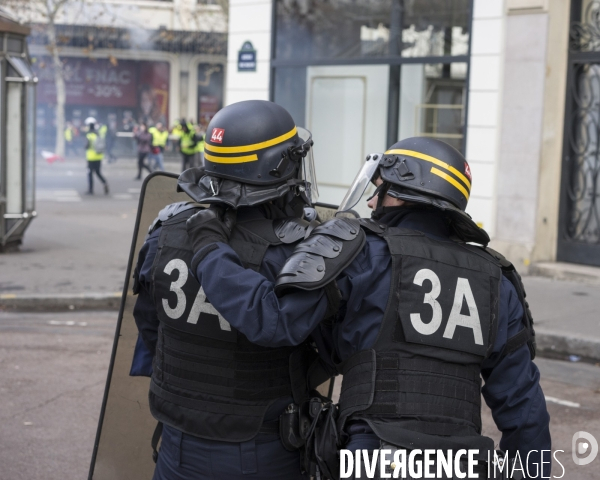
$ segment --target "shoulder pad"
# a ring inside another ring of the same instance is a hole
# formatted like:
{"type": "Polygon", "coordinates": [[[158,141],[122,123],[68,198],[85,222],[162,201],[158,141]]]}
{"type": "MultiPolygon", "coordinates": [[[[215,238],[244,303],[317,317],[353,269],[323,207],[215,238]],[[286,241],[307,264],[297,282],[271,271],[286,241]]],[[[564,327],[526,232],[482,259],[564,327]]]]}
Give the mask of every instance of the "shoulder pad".
{"type": "Polygon", "coordinates": [[[294,243],[304,238],[305,238],[309,224],[307,221],[297,218],[292,217],[279,220],[273,222],[273,228],[276,235],[280,242],[287,244],[294,243]]]}
{"type": "Polygon", "coordinates": [[[493,257],[502,270],[503,276],[508,279],[515,289],[518,298],[523,308],[523,315],[522,320],[524,324],[525,328],[515,335],[507,340],[506,346],[502,355],[505,356],[510,354],[527,343],[532,361],[535,358],[537,349],[533,317],[526,298],[526,292],[521,277],[511,262],[498,252],[486,246],[487,247],[477,247],[482,251],[493,257]]]}
{"type": "Polygon", "coordinates": [[[179,214],[193,208],[199,208],[202,206],[196,202],[188,201],[183,202],[179,202],[168,205],[161,210],[158,215],[153,221],[148,230],[148,234],[150,234],[162,225],[162,223],[179,214]]]}
{"type": "Polygon", "coordinates": [[[373,233],[380,235],[384,233],[387,227],[383,224],[381,224],[372,219],[363,218],[358,220],[362,228],[370,231],[373,233]]]}
{"type": "Polygon", "coordinates": [[[483,250],[492,256],[499,264],[503,270],[514,270],[513,264],[500,253],[486,246],[487,247],[478,247],[483,250]]]}
{"type": "Polygon", "coordinates": [[[510,271],[516,271],[512,263],[507,259],[503,255],[487,246],[485,246],[474,244],[468,244],[461,241],[456,243],[460,245],[471,252],[476,254],[486,259],[494,264],[502,270],[504,274],[510,271]]]}
{"type": "Polygon", "coordinates": [[[313,229],[309,236],[297,245],[292,255],[286,262],[276,279],[275,290],[278,294],[289,288],[296,288],[304,290],[313,290],[323,287],[333,280],[353,261],[365,244],[366,236],[358,220],[334,218],[313,229]]]}

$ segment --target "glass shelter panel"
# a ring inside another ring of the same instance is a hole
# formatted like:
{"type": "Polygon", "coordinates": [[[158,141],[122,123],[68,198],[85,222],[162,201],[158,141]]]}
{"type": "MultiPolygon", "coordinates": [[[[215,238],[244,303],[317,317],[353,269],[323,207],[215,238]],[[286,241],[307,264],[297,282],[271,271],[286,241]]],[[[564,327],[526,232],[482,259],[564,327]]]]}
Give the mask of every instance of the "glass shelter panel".
{"type": "Polygon", "coordinates": [[[33,73],[28,63],[24,59],[17,57],[8,57],[10,65],[14,67],[19,77],[23,78],[27,81],[34,77],[33,73]]]}
{"type": "Polygon", "coordinates": [[[7,39],[7,51],[9,52],[18,53],[22,53],[23,51],[24,44],[24,40],[20,38],[10,37],[10,35],[7,39]]]}
{"type": "MultiPolygon", "coordinates": [[[[2,134],[4,126],[3,119],[3,115],[0,114],[0,196],[4,196],[3,183],[3,173],[2,165],[4,161],[4,146],[3,144],[4,138],[2,134]]],[[[2,112],[4,108],[5,95],[6,83],[3,81],[6,68],[6,61],[0,57],[0,112],[2,112]]],[[[0,225],[0,231],[2,228],[0,225]]]]}
{"type": "Polygon", "coordinates": [[[276,2],[276,46],[275,59],[280,60],[300,60],[354,58],[354,59],[394,56],[413,57],[455,55],[466,55],[468,51],[470,12],[470,0],[373,0],[367,1],[345,0],[288,0],[276,2]]]}
{"type": "Polygon", "coordinates": [[[400,92],[400,113],[398,138],[402,139],[414,136],[424,136],[439,139],[462,151],[465,125],[466,74],[467,70],[467,63],[454,63],[452,64],[404,64],[401,69],[400,92]]]}
{"type": "Polygon", "coordinates": [[[30,212],[34,210],[35,188],[35,120],[34,122],[36,109],[35,98],[35,84],[29,83],[26,87],[26,123],[25,164],[25,211],[30,212]]]}
{"type": "Polygon", "coordinates": [[[11,82],[7,84],[7,109],[6,116],[7,120],[6,137],[7,146],[6,151],[7,158],[6,167],[6,213],[13,214],[19,214],[23,213],[22,191],[23,174],[22,165],[22,119],[23,85],[21,82],[11,82]]]}

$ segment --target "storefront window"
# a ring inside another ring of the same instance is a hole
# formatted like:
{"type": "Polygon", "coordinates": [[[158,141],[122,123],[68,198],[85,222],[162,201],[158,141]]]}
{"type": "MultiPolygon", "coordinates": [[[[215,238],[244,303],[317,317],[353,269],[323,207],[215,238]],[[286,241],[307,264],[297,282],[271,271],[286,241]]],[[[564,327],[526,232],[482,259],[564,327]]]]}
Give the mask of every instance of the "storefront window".
{"type": "Polygon", "coordinates": [[[400,113],[398,139],[414,136],[424,136],[438,139],[450,144],[459,150],[462,150],[465,118],[465,96],[467,63],[454,63],[452,64],[411,64],[403,65],[401,69],[400,98],[400,113]]]}
{"type": "MultiPolygon", "coordinates": [[[[274,28],[276,39],[272,62],[272,100],[288,109],[297,124],[311,130],[315,142],[314,149],[321,201],[338,205],[368,154],[381,152],[397,141],[413,136],[437,138],[464,152],[469,58],[469,38],[472,0],[275,0],[276,15],[274,28]]],[[[357,208],[358,214],[369,215],[363,201],[357,208]]]]}
{"type": "Polygon", "coordinates": [[[345,0],[285,0],[276,2],[277,18],[275,59],[280,60],[362,58],[394,56],[413,57],[466,55],[468,50],[470,11],[470,0],[373,0],[367,1],[345,0]]]}
{"type": "Polygon", "coordinates": [[[223,106],[224,68],[222,64],[204,63],[198,64],[198,110],[197,115],[198,121],[204,132],[212,118],[223,106]]]}
{"type": "Polygon", "coordinates": [[[306,75],[307,67],[282,67],[277,69],[274,79],[275,84],[274,93],[274,102],[285,107],[294,119],[297,125],[306,126],[306,75]]]}

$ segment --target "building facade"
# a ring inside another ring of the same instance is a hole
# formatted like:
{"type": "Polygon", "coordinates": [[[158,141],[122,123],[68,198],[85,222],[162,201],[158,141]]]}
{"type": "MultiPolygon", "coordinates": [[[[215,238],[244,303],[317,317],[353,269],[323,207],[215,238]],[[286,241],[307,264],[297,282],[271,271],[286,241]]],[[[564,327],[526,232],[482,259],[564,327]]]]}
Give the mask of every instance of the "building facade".
{"type": "Polygon", "coordinates": [[[474,181],[467,212],[491,234],[493,246],[506,254],[524,272],[532,262],[561,261],[600,265],[600,165],[598,150],[600,89],[597,72],[600,56],[599,0],[393,0],[356,2],[349,0],[230,0],[226,104],[253,98],[274,100],[289,109],[297,123],[313,131],[321,201],[337,205],[367,154],[381,151],[399,139],[419,134],[447,141],[467,155],[474,181]],[[255,69],[249,70],[240,65],[243,45],[249,42],[254,49],[255,69]]]}
{"type": "MultiPolygon", "coordinates": [[[[206,125],[223,103],[227,40],[227,16],[216,2],[191,0],[125,0],[119,1],[103,0],[99,2],[66,2],[55,21],[56,36],[66,84],[65,120],[78,129],[87,116],[92,116],[117,131],[131,131],[134,125],[143,122],[150,125],[160,122],[172,126],[182,118],[206,125]]],[[[27,11],[19,12],[18,1],[14,9],[33,28],[29,40],[29,51],[38,80],[37,113],[38,148],[50,148],[54,145],[56,92],[53,67],[48,48],[50,42],[47,17],[27,15],[27,11]]]]}

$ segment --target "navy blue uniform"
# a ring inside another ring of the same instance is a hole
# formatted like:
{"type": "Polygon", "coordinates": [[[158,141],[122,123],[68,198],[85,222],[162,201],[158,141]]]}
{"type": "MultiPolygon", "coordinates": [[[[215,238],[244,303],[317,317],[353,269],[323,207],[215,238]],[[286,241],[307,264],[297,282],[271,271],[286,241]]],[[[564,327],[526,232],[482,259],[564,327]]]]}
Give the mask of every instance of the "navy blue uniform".
{"type": "MultiPolygon", "coordinates": [[[[172,427],[164,425],[161,447],[154,478],[159,479],[195,480],[200,478],[255,479],[307,478],[300,474],[300,456],[298,452],[290,452],[284,449],[277,435],[260,433],[248,442],[236,443],[207,440],[183,433],[172,427]],[[289,472],[297,472],[297,476],[291,476],[289,472]]],[[[151,367],[148,360],[155,354],[159,322],[154,302],[151,270],[156,255],[161,228],[159,228],[148,237],[140,252],[136,269],[139,285],[138,299],[134,308],[134,316],[140,335],[133,361],[132,374],[151,375],[151,367]]],[[[266,335],[269,341],[262,344],[269,344],[271,336],[276,337],[279,333],[264,330],[260,310],[241,314],[238,309],[233,316],[229,310],[229,323],[246,335],[251,342],[266,335]]],[[[227,297],[242,296],[246,298],[257,295],[256,291],[249,292],[243,285],[230,284],[236,280],[227,276],[228,269],[212,265],[199,266],[199,271],[205,271],[204,279],[220,280],[231,286],[217,288],[218,293],[225,293],[227,297]]],[[[293,250],[294,246],[282,245],[268,248],[259,271],[261,278],[274,279],[293,250]]],[[[310,320],[303,326],[304,336],[295,338],[296,345],[306,339],[311,332],[310,325],[317,326],[324,314],[327,304],[323,301],[322,308],[306,308],[304,312],[310,320]]],[[[276,421],[287,405],[294,402],[291,396],[277,400],[269,409],[264,419],[265,423],[276,421]]],[[[238,219],[250,220],[263,217],[258,208],[239,210],[238,219]]],[[[297,308],[300,297],[289,298],[289,308],[297,308]]],[[[279,322],[269,320],[263,323],[276,326],[279,322]]],[[[320,298],[320,293],[315,292],[310,298],[320,298]]],[[[237,261],[236,267],[247,272],[237,261]]],[[[208,301],[215,294],[206,293],[208,301]]],[[[228,265],[231,260],[225,259],[228,265]]]]}
{"type": "MultiPolygon", "coordinates": [[[[530,454],[530,462],[540,463],[540,450],[550,450],[549,416],[547,412],[543,393],[539,385],[539,371],[532,361],[526,344],[508,356],[502,356],[507,339],[526,327],[522,323],[523,311],[515,290],[509,280],[502,278],[498,330],[492,354],[484,361],[481,372],[484,380],[483,395],[492,412],[496,424],[503,434],[500,447],[514,454],[516,449],[524,459],[530,450],[537,450],[538,454],[530,454]]],[[[251,340],[263,345],[295,345],[313,331],[319,319],[313,312],[325,311],[327,301],[322,291],[300,292],[278,298],[274,293],[272,281],[256,272],[243,269],[234,251],[227,245],[219,242],[218,248],[208,254],[199,265],[197,275],[212,303],[226,318],[233,317],[235,312],[241,309],[260,323],[250,326],[251,340]],[[239,295],[229,295],[223,285],[238,289],[239,295]],[[217,269],[221,272],[217,279],[203,273],[217,269]]],[[[367,234],[367,243],[362,251],[336,280],[343,298],[339,321],[335,323],[329,339],[336,361],[345,360],[358,351],[371,348],[379,331],[388,299],[391,278],[391,258],[386,242],[376,235],[367,234]]],[[[450,233],[441,213],[420,211],[416,213],[391,214],[379,221],[387,225],[418,230],[438,240],[447,240],[450,233]]],[[[379,440],[365,423],[356,423],[349,426],[350,441],[346,448],[353,450],[360,448],[379,448],[379,440]]],[[[545,464],[545,475],[549,475],[549,465],[545,464]]],[[[243,326],[235,326],[247,334],[243,326]]]]}

